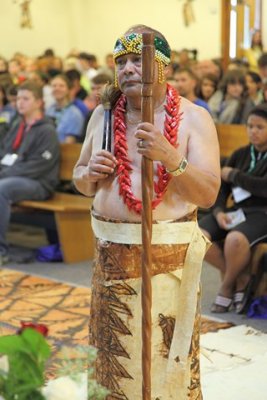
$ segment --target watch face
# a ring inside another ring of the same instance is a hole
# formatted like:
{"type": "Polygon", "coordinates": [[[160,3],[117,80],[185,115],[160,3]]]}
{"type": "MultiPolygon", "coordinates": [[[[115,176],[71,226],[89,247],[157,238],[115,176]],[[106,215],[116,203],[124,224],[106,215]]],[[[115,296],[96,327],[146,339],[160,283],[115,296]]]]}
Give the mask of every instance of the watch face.
{"type": "Polygon", "coordinates": [[[172,175],[177,176],[178,176],[184,172],[188,164],[188,161],[184,158],[183,158],[179,166],[176,170],[171,173],[172,175]]]}
{"type": "Polygon", "coordinates": [[[184,172],[188,164],[188,162],[184,156],[183,158],[179,165],[177,169],[172,171],[167,170],[167,172],[174,176],[178,176],[184,172]]]}
{"type": "Polygon", "coordinates": [[[182,173],[186,167],[188,163],[186,159],[183,159],[183,160],[179,168],[179,169],[182,173]]]}

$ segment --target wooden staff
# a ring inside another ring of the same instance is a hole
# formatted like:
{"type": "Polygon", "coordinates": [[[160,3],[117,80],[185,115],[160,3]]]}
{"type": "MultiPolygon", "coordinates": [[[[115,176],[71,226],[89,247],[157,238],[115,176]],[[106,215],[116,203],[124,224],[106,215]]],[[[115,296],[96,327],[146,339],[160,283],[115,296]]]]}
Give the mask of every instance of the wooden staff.
{"type": "MultiPolygon", "coordinates": [[[[152,208],[153,186],[153,162],[143,155],[142,160],[142,201],[143,205],[142,216],[142,286],[141,294],[142,300],[142,374],[143,378],[142,387],[143,400],[151,400],[151,327],[152,323],[151,318],[152,296],[151,277],[151,248],[152,226],[152,208]]],[[[155,52],[154,45],[154,33],[143,33],[142,64],[142,102],[141,106],[142,122],[154,123],[154,114],[152,93],[154,76],[154,56],[155,52]]]]}

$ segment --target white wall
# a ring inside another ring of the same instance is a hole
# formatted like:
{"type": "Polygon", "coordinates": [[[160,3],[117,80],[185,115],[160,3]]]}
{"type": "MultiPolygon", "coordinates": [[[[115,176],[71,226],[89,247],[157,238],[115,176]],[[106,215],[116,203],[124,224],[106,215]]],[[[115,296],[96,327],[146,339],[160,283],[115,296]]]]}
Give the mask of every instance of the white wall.
{"type": "Polygon", "coordinates": [[[220,53],[220,21],[221,15],[220,4],[220,0],[199,0],[192,3],[195,14],[196,22],[188,27],[185,26],[182,15],[182,8],[184,1],[170,0],[114,0],[110,1],[100,0],[93,2],[89,0],[85,4],[87,8],[85,12],[87,16],[88,25],[85,28],[88,36],[87,41],[82,43],[90,48],[96,53],[104,54],[113,48],[116,38],[122,34],[129,26],[140,23],[146,24],[155,28],[163,33],[169,41],[172,48],[178,50],[185,47],[190,48],[197,48],[201,58],[219,57],[220,53]],[[94,39],[99,37],[99,41],[94,39]]]}
{"type": "Polygon", "coordinates": [[[220,21],[221,17],[220,0],[198,0],[192,3],[197,21],[188,27],[183,24],[182,11],[183,0],[78,0],[32,0],[30,5],[33,23],[33,29],[20,29],[20,7],[11,0],[1,0],[0,27],[0,35],[1,39],[0,54],[8,58],[12,56],[15,51],[21,51],[29,55],[40,55],[46,48],[51,47],[61,56],[65,56],[71,48],[76,48],[96,54],[102,63],[105,55],[112,50],[117,37],[121,35],[128,27],[134,24],[143,23],[151,26],[161,31],[169,41],[172,48],[178,50],[184,47],[199,49],[199,58],[219,57],[220,53],[220,21]]]}
{"type": "Polygon", "coordinates": [[[262,0],[262,34],[263,44],[266,51],[267,51],[267,0],[262,0]]]}
{"type": "Polygon", "coordinates": [[[20,29],[20,19],[21,11],[19,5],[10,0],[1,0],[0,25],[0,35],[1,39],[0,54],[8,58],[17,50],[29,55],[38,55],[44,51],[47,47],[53,47],[63,55],[68,51],[71,41],[70,37],[71,31],[71,24],[69,16],[69,0],[32,0],[30,8],[33,22],[33,29],[20,29]],[[63,9],[67,10],[66,14],[63,9]]]}

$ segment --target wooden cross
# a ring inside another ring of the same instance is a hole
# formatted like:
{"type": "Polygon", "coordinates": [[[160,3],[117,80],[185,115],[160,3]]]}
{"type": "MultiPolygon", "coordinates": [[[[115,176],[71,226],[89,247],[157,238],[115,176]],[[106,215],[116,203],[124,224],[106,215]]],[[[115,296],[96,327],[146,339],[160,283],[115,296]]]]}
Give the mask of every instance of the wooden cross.
{"type": "Polygon", "coordinates": [[[21,10],[21,16],[20,27],[23,28],[27,28],[31,29],[33,28],[31,15],[30,10],[30,6],[31,0],[21,0],[23,1],[18,0],[14,0],[15,3],[19,3],[21,10]]]}

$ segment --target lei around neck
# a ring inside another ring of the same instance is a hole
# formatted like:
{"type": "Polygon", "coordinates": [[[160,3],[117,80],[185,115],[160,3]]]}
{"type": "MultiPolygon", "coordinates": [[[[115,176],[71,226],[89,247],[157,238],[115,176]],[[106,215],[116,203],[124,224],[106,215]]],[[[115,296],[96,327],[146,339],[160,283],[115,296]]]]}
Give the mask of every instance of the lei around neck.
{"type": "MultiPolygon", "coordinates": [[[[136,198],[132,191],[132,184],[130,175],[132,170],[131,161],[128,156],[128,146],[126,136],[126,107],[127,101],[126,96],[122,94],[117,102],[114,111],[114,154],[118,162],[118,166],[116,170],[116,174],[118,179],[119,189],[119,194],[130,211],[133,211],[138,214],[141,214],[142,210],[142,202],[140,199],[136,198]]],[[[175,89],[169,85],[167,85],[167,90],[166,103],[164,107],[166,112],[164,124],[164,135],[169,142],[175,147],[177,147],[178,129],[181,115],[179,111],[180,107],[180,99],[175,89]]],[[[163,165],[159,163],[157,166],[157,179],[154,183],[154,191],[155,195],[152,201],[152,210],[154,210],[162,200],[170,180],[171,176],[163,165]]]]}

